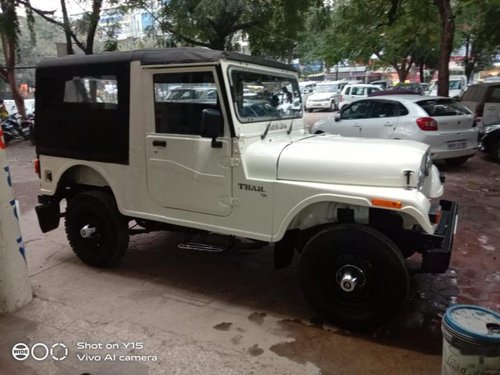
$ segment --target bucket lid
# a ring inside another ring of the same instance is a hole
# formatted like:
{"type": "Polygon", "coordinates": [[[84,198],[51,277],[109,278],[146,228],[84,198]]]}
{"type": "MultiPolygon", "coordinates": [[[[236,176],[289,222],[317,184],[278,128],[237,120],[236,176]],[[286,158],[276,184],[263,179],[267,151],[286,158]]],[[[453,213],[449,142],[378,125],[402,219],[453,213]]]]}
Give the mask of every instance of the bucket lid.
{"type": "Polygon", "coordinates": [[[455,305],[447,309],[443,321],[448,327],[460,335],[484,342],[498,344],[500,344],[500,314],[488,309],[479,306],[471,305],[455,305]]]}

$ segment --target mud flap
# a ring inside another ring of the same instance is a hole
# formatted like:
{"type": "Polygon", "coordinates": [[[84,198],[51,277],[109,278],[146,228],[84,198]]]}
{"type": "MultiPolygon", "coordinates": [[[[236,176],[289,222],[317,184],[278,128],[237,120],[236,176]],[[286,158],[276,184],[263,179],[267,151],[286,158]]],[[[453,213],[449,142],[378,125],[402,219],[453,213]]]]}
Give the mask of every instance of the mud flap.
{"type": "Polygon", "coordinates": [[[36,212],[40,228],[43,233],[45,233],[57,228],[59,224],[60,218],[60,209],[58,201],[52,201],[35,207],[36,212]]]}

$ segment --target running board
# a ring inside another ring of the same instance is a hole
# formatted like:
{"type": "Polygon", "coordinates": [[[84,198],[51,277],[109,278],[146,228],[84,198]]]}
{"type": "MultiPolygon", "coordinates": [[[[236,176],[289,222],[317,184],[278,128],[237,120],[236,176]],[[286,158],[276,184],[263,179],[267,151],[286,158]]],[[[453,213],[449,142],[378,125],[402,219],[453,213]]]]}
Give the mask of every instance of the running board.
{"type": "Polygon", "coordinates": [[[192,250],[196,251],[207,252],[218,253],[226,251],[227,249],[222,247],[216,246],[200,243],[182,243],[178,244],[178,249],[188,250],[192,250]]]}

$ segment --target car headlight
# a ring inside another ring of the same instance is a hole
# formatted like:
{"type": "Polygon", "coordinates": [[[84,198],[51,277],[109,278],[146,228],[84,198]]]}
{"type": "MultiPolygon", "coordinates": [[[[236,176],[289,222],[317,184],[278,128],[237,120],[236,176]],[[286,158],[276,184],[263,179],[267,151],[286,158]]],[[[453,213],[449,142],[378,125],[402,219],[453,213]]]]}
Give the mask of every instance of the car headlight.
{"type": "Polygon", "coordinates": [[[427,151],[423,156],[418,176],[418,184],[417,186],[419,190],[421,190],[424,184],[425,180],[429,175],[433,164],[431,156],[430,151],[427,151]]]}

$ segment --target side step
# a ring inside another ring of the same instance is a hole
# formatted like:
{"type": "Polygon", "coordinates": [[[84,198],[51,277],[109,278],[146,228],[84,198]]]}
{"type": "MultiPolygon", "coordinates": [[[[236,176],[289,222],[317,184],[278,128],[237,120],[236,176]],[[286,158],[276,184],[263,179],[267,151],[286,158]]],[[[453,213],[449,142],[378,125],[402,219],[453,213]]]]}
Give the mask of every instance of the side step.
{"type": "Polygon", "coordinates": [[[195,243],[192,242],[188,243],[182,243],[178,244],[178,248],[180,249],[187,250],[191,250],[205,252],[219,253],[227,250],[227,248],[223,248],[223,247],[206,244],[200,243],[195,243]]]}

